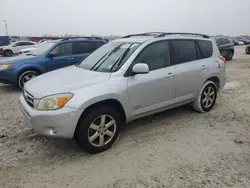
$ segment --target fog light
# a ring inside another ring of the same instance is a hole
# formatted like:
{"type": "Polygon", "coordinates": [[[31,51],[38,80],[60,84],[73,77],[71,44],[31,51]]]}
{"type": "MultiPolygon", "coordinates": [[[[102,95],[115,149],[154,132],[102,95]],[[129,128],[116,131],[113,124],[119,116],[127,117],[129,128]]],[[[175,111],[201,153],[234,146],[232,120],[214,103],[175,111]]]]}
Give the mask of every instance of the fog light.
{"type": "Polygon", "coordinates": [[[55,128],[49,128],[49,134],[51,135],[55,135],[57,132],[55,128]]]}

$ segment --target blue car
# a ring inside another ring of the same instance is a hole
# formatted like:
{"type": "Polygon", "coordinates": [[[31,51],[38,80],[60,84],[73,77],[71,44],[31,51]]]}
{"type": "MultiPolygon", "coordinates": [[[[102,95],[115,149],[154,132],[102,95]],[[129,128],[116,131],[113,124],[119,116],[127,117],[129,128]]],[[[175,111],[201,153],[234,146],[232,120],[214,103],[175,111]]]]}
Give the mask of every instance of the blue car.
{"type": "Polygon", "coordinates": [[[84,59],[91,53],[104,44],[107,43],[107,40],[99,38],[90,38],[81,38],[67,39],[53,40],[45,42],[40,44],[28,54],[7,58],[0,60],[0,83],[11,84],[15,84],[22,88],[26,82],[35,77],[41,74],[61,68],[79,63],[84,59]]]}

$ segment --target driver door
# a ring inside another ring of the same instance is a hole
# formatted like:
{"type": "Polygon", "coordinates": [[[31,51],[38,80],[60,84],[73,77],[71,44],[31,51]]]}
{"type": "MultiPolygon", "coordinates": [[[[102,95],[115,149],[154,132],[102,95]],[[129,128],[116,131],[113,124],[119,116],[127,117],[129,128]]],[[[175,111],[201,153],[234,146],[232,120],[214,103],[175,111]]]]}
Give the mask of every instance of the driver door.
{"type": "Polygon", "coordinates": [[[169,46],[167,41],[161,41],[147,45],[138,56],[133,63],[133,65],[140,63],[144,63],[148,64],[150,70],[148,74],[140,74],[129,76],[127,86],[128,84],[129,102],[130,102],[131,114],[132,117],[142,116],[153,113],[156,111],[168,106],[174,104],[175,92],[175,79],[174,75],[175,69],[170,63],[170,59],[169,46]]]}

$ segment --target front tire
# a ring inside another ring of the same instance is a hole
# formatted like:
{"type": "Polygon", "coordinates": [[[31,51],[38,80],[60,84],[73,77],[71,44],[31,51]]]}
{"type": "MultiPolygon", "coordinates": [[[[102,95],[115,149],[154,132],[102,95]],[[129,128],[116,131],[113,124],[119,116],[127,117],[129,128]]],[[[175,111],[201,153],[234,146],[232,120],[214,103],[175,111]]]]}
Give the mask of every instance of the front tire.
{"type": "Polygon", "coordinates": [[[210,111],[214,106],[216,102],[217,96],[217,88],[216,84],[212,81],[206,81],[201,90],[198,96],[192,105],[194,110],[195,110],[202,113],[210,111]]]}
{"type": "Polygon", "coordinates": [[[13,52],[10,50],[5,50],[3,53],[4,56],[9,57],[13,56],[13,52]]]}
{"type": "Polygon", "coordinates": [[[18,85],[22,90],[23,88],[25,83],[34,78],[38,76],[40,74],[36,71],[30,70],[31,71],[26,71],[21,74],[18,79],[18,85]]]}
{"type": "Polygon", "coordinates": [[[79,146],[87,152],[93,154],[99,153],[111,148],[117,139],[120,133],[122,125],[122,123],[120,115],[115,109],[108,106],[102,106],[95,108],[89,113],[84,117],[80,121],[76,130],[75,137],[76,140],[79,146]]]}

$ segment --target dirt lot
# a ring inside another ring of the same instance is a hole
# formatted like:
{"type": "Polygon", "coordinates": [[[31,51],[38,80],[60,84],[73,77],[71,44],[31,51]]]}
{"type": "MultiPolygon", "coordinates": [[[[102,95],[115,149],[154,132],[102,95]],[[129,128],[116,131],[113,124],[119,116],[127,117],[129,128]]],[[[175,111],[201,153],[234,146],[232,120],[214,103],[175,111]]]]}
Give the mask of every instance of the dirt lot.
{"type": "Polygon", "coordinates": [[[55,140],[32,135],[19,110],[17,102],[21,92],[16,87],[5,85],[0,85],[0,187],[37,187],[51,187],[56,188],[69,187],[73,188],[110,187],[127,187],[132,188],[153,187],[194,188],[199,187],[214,188],[233,187],[237,188],[244,187],[250,187],[250,102],[250,56],[244,55],[244,47],[237,47],[235,56],[233,61],[227,64],[228,82],[224,91],[219,95],[217,104],[211,112],[203,114],[196,113],[187,107],[183,107],[139,120],[128,125],[123,131],[115,147],[108,151],[101,154],[91,155],[82,152],[73,140],[55,140]]]}

